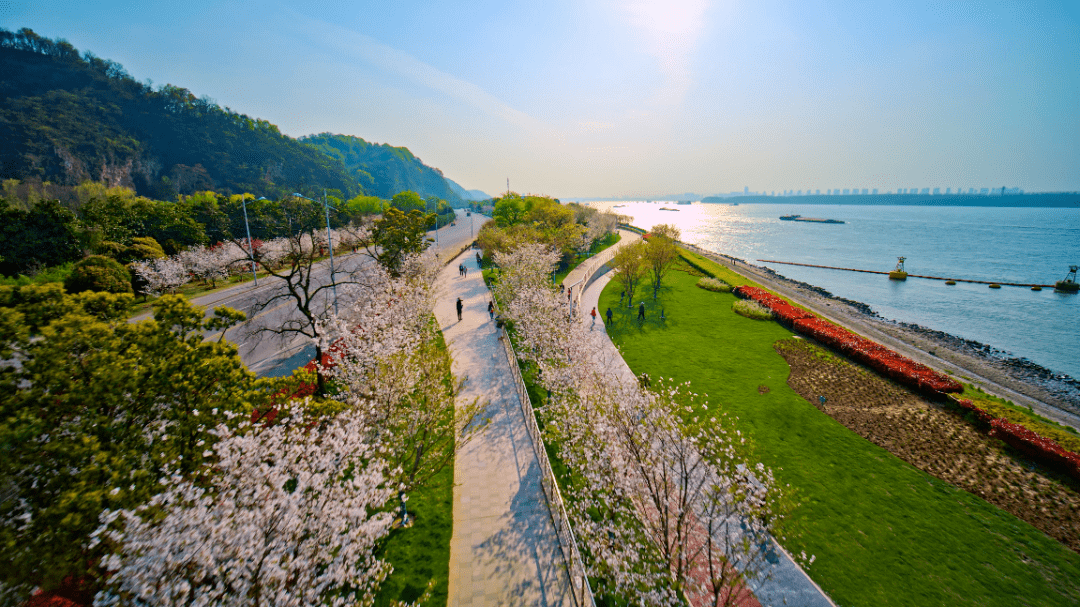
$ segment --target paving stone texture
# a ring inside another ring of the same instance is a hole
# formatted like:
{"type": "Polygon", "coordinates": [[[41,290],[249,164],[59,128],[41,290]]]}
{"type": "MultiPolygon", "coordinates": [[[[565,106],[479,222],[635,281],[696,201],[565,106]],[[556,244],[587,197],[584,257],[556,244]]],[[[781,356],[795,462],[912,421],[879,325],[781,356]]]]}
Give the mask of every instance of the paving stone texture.
{"type": "Polygon", "coordinates": [[[493,321],[488,317],[487,306],[490,296],[475,260],[475,251],[467,250],[445,267],[438,279],[438,301],[435,311],[452,357],[454,375],[466,378],[458,403],[486,402],[486,428],[456,454],[454,471],[453,528],[450,551],[449,606],[469,607],[504,605],[515,606],[573,606],[569,583],[551,516],[541,487],[539,462],[528,435],[510,369],[493,321]],[[462,320],[458,320],[454,304],[459,296],[463,302],[462,320]],[[459,276],[459,263],[468,266],[468,276],[459,276]]]}

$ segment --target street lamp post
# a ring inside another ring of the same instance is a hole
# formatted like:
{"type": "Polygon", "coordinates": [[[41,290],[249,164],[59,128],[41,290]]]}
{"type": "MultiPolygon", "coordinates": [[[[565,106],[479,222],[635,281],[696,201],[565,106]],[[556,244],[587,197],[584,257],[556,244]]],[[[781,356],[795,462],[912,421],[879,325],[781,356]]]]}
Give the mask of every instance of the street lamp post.
{"type": "MultiPolygon", "coordinates": [[[[254,282],[254,286],[258,286],[257,280],[256,263],[255,263],[253,246],[250,231],[247,212],[246,211],[246,197],[242,193],[241,198],[242,206],[245,223],[245,228],[247,236],[249,248],[248,251],[251,262],[254,282]]],[[[265,200],[265,198],[263,197],[258,200],[265,200]]]]}
{"type": "MultiPolygon", "coordinates": [[[[330,274],[331,284],[334,296],[334,306],[335,314],[338,314],[338,303],[333,254],[333,247],[329,216],[329,211],[331,208],[327,201],[326,193],[324,188],[324,198],[323,203],[325,212],[329,252],[330,254],[330,274]]],[[[311,201],[311,202],[318,202],[299,193],[293,193],[293,196],[311,201]]]]}

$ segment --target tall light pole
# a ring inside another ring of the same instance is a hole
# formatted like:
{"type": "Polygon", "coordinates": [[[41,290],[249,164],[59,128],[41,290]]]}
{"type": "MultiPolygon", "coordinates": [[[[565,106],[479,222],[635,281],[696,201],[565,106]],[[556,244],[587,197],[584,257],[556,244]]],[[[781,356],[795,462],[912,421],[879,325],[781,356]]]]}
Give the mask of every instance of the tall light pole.
{"type": "Polygon", "coordinates": [[[438,214],[438,198],[433,196],[428,198],[425,202],[430,202],[434,204],[435,219],[436,227],[435,225],[436,244],[436,248],[439,249],[438,214]]]}
{"type": "MultiPolygon", "coordinates": [[[[250,231],[247,212],[246,211],[246,197],[241,193],[241,199],[247,237],[249,247],[248,252],[250,257],[254,282],[254,286],[258,286],[257,280],[256,263],[255,263],[253,246],[250,231]]],[[[266,200],[264,196],[258,200],[266,200]]]]}
{"type": "MultiPolygon", "coordinates": [[[[333,252],[333,247],[329,216],[329,211],[331,208],[327,200],[325,189],[324,194],[323,204],[325,212],[326,223],[329,253],[330,255],[330,274],[331,284],[334,296],[334,306],[335,314],[338,314],[338,300],[337,296],[333,252]]],[[[318,202],[299,193],[293,193],[293,196],[311,201],[316,203],[318,202]]]]}

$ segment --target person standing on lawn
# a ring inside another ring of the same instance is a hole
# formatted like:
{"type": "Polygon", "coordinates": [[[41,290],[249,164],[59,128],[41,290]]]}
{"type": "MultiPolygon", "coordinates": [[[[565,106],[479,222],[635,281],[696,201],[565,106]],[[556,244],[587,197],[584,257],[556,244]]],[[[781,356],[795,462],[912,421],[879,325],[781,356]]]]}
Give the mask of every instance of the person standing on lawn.
{"type": "Polygon", "coordinates": [[[643,301],[639,303],[638,316],[638,321],[645,321],[645,305],[643,301]]]}
{"type": "Polygon", "coordinates": [[[605,314],[607,320],[607,324],[610,325],[612,322],[613,313],[610,307],[608,307],[605,314]]]}

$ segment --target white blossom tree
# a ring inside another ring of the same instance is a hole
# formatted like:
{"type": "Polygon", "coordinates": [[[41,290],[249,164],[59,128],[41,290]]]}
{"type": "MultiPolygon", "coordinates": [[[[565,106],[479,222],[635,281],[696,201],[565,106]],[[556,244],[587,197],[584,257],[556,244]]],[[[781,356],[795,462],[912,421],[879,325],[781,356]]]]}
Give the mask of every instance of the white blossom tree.
{"type": "Polygon", "coordinates": [[[190,278],[187,268],[176,256],[131,263],[131,267],[147,283],[147,291],[156,296],[167,292],[171,293],[188,282],[190,278]]]}
{"type": "Polygon", "coordinates": [[[378,438],[382,455],[398,473],[394,481],[399,491],[405,493],[428,481],[451,461],[454,455],[477,431],[476,421],[481,409],[476,402],[455,407],[455,399],[461,388],[452,374],[449,354],[442,342],[432,314],[434,295],[432,287],[439,265],[431,254],[407,257],[397,278],[380,265],[370,264],[370,280],[341,316],[335,316],[322,332],[331,356],[325,371],[334,384],[333,397],[347,405],[351,415],[355,416],[378,438]]]}
{"type": "Polygon", "coordinates": [[[584,541],[590,573],[603,580],[598,592],[642,605],[679,605],[687,595],[697,604],[729,605],[738,603],[750,581],[767,574],[771,538],[783,532],[782,519],[789,505],[767,468],[749,461],[744,439],[728,418],[703,395],[694,394],[688,385],[674,386],[657,379],[652,388],[616,376],[601,351],[592,346],[583,324],[569,320],[561,297],[540,279],[547,274],[535,251],[523,249],[496,257],[504,275],[511,279],[499,300],[514,323],[519,356],[536,367],[538,380],[550,393],[542,412],[546,432],[570,471],[568,491],[571,519],[578,536],[584,541]]]}
{"type": "Polygon", "coordinates": [[[207,457],[214,461],[190,479],[177,476],[161,479],[167,488],[140,509],[105,512],[95,540],[107,542],[115,550],[102,564],[110,574],[107,587],[96,596],[95,605],[342,605],[367,604],[393,567],[374,556],[378,541],[388,533],[392,515],[379,509],[391,498],[387,466],[358,417],[344,414],[322,421],[311,419],[302,404],[273,426],[241,427],[241,433],[219,425],[220,438],[207,457]]]}

